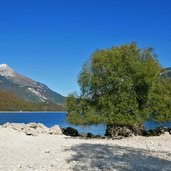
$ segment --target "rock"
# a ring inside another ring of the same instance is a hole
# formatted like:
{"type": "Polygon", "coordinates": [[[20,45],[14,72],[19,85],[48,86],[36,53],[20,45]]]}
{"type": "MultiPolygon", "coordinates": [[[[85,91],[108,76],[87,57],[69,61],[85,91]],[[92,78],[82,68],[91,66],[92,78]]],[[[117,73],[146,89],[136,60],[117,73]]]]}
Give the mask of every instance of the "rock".
{"type": "Polygon", "coordinates": [[[164,135],[167,136],[171,134],[169,132],[165,132],[164,135]]]}
{"type": "Polygon", "coordinates": [[[26,130],[28,128],[32,128],[36,130],[38,134],[39,132],[39,134],[42,133],[48,133],[49,129],[44,125],[40,123],[36,124],[38,123],[30,123],[26,125],[26,130]]]}
{"type": "Polygon", "coordinates": [[[43,124],[37,123],[39,124],[33,123],[28,123],[30,124],[26,124],[24,131],[26,134],[27,135],[31,135],[35,136],[39,134],[48,133],[49,131],[49,129],[45,126],[43,124]]]}
{"type": "Polygon", "coordinates": [[[168,128],[166,127],[160,126],[161,127],[157,127],[155,130],[156,133],[160,135],[163,134],[168,131],[168,128]]]}
{"type": "Polygon", "coordinates": [[[87,138],[93,138],[95,136],[91,133],[87,133],[87,138]]]}
{"type": "Polygon", "coordinates": [[[52,163],[52,164],[49,165],[52,167],[54,167],[56,165],[52,163]]]}
{"type": "Polygon", "coordinates": [[[80,132],[79,137],[86,138],[87,138],[87,134],[85,133],[81,133],[80,132]]]}
{"type": "Polygon", "coordinates": [[[126,126],[109,125],[108,124],[107,129],[105,135],[106,136],[114,138],[119,137],[129,137],[133,135],[135,134],[133,133],[137,134],[137,132],[133,132],[136,130],[134,130],[130,127],[126,126]]]}
{"type": "Polygon", "coordinates": [[[79,136],[79,137],[86,138],[92,138],[103,139],[106,138],[99,135],[94,135],[91,133],[86,133],[88,134],[84,133],[80,133],[79,136]]]}
{"type": "Polygon", "coordinates": [[[143,125],[141,123],[140,125],[128,126],[122,126],[112,125],[108,125],[107,128],[105,136],[112,137],[112,138],[121,137],[119,136],[123,137],[127,137],[135,135],[148,136],[159,136],[165,133],[165,132],[169,132],[171,135],[171,129],[166,127],[161,126],[156,128],[157,129],[151,130],[145,130],[143,125]]]}
{"type": "Polygon", "coordinates": [[[91,138],[102,139],[102,136],[98,135],[94,135],[90,133],[88,133],[87,136],[87,138],[91,138]]]}
{"type": "Polygon", "coordinates": [[[145,130],[144,125],[145,124],[136,124],[132,126],[129,126],[128,129],[130,129],[133,135],[137,136],[138,135],[143,135],[145,130]]]}
{"type": "Polygon", "coordinates": [[[3,128],[7,128],[12,129],[19,131],[20,131],[24,130],[25,126],[25,124],[23,123],[7,123],[3,125],[3,128]]]}
{"type": "Polygon", "coordinates": [[[27,134],[25,135],[31,135],[35,136],[39,134],[46,133],[50,132],[49,131],[49,128],[48,128],[42,124],[40,123],[36,124],[38,123],[31,123],[27,124],[19,123],[7,123],[3,125],[3,128],[7,128],[12,129],[19,131],[23,131],[23,132],[27,134]]]}
{"type": "Polygon", "coordinates": [[[79,134],[77,130],[71,127],[65,127],[67,128],[63,128],[62,131],[64,135],[71,136],[78,136],[79,134]]]}
{"type": "Polygon", "coordinates": [[[50,151],[51,150],[47,149],[46,148],[45,153],[50,153],[50,151]]]}
{"type": "Polygon", "coordinates": [[[31,165],[27,165],[28,168],[33,169],[33,166],[31,165]]]}
{"type": "Polygon", "coordinates": [[[22,167],[19,163],[17,167],[19,168],[23,168],[22,167]]]}
{"type": "Polygon", "coordinates": [[[130,153],[123,153],[122,156],[128,158],[129,154],[130,153]]]}
{"type": "Polygon", "coordinates": [[[35,129],[39,126],[38,125],[37,123],[30,123],[25,125],[27,126],[27,127],[35,129]]]}
{"type": "Polygon", "coordinates": [[[101,139],[106,139],[108,137],[104,136],[101,136],[101,139]]]}
{"type": "Polygon", "coordinates": [[[168,128],[168,131],[170,135],[171,133],[171,128],[168,128]]]}
{"type": "Polygon", "coordinates": [[[155,134],[154,130],[146,130],[143,135],[144,136],[154,136],[155,134]]]}
{"type": "Polygon", "coordinates": [[[94,138],[101,139],[102,139],[104,138],[100,135],[94,135],[94,138]]]}
{"type": "Polygon", "coordinates": [[[63,134],[62,131],[62,129],[57,125],[54,126],[49,129],[49,134],[55,135],[59,135],[63,134]]]}
{"type": "Polygon", "coordinates": [[[159,136],[166,133],[167,132],[169,132],[169,128],[161,126],[159,127],[155,128],[157,129],[152,130],[148,130],[144,132],[143,136],[159,136]]]}
{"type": "Polygon", "coordinates": [[[152,141],[150,141],[150,144],[154,145],[154,142],[152,141]]]}
{"type": "Polygon", "coordinates": [[[25,124],[23,123],[19,124],[15,124],[14,130],[15,129],[17,130],[20,131],[24,130],[25,126],[25,124]]]}
{"type": "Polygon", "coordinates": [[[37,129],[31,128],[26,128],[24,131],[26,135],[33,136],[37,136],[38,134],[39,133],[35,130],[37,129]]]}
{"type": "Polygon", "coordinates": [[[160,133],[155,131],[157,130],[149,130],[148,133],[149,136],[160,136],[162,134],[160,133]]]}
{"type": "Polygon", "coordinates": [[[37,126],[42,129],[45,130],[49,129],[43,124],[41,123],[38,123],[37,126]]]}
{"type": "Polygon", "coordinates": [[[48,128],[44,125],[39,123],[37,128],[36,129],[39,134],[41,134],[45,133],[45,134],[49,133],[49,128],[48,128]]]}
{"type": "Polygon", "coordinates": [[[3,128],[8,128],[11,124],[8,122],[2,125],[3,128]]]}

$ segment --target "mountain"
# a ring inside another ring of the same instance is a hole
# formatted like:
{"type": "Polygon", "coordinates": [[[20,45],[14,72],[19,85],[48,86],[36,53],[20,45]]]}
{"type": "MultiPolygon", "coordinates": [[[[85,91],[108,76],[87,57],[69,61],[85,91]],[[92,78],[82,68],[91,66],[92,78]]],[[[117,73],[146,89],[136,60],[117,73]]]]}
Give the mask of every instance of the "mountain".
{"type": "Polygon", "coordinates": [[[28,102],[18,98],[11,93],[2,91],[0,91],[0,111],[64,111],[67,109],[62,105],[51,103],[34,103],[28,102]]]}
{"type": "Polygon", "coordinates": [[[45,85],[39,82],[33,80],[27,77],[17,73],[11,68],[6,64],[1,64],[0,67],[0,90],[9,92],[16,96],[18,98],[22,99],[22,100],[34,103],[49,103],[60,104],[64,104],[64,96],[60,95],[60,94],[55,92],[49,88],[45,85]]]}
{"type": "Polygon", "coordinates": [[[170,78],[171,78],[171,67],[167,67],[169,68],[164,68],[161,73],[161,78],[167,78],[165,79],[170,78]]]}
{"type": "Polygon", "coordinates": [[[166,76],[171,77],[171,67],[167,68],[166,68],[165,72],[166,76]]]}
{"type": "Polygon", "coordinates": [[[20,99],[16,97],[10,93],[8,92],[0,91],[0,110],[3,111],[19,111],[25,109],[25,110],[30,111],[30,109],[33,109],[34,105],[33,107],[30,103],[29,105],[29,102],[25,102],[25,101],[20,99]]]}

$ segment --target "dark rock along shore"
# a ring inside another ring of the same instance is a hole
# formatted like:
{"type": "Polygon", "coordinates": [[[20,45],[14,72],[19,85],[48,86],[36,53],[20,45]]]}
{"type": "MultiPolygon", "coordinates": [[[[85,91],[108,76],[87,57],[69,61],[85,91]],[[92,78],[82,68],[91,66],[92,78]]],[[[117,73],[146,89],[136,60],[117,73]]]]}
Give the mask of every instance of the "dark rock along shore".
{"type": "Polygon", "coordinates": [[[67,136],[77,137],[86,138],[98,138],[96,139],[110,138],[114,139],[126,137],[137,136],[159,136],[165,133],[165,132],[169,132],[170,135],[171,133],[171,128],[164,127],[160,126],[153,130],[145,130],[143,125],[131,126],[123,126],[111,125],[107,126],[106,134],[103,136],[98,135],[94,135],[91,133],[79,133],[76,129],[71,127],[61,128],[57,125],[54,126],[50,128],[48,128],[44,125],[39,123],[21,124],[9,123],[7,123],[3,125],[4,128],[8,128],[13,129],[20,132],[24,132],[27,135],[32,136],[36,136],[40,134],[44,134],[57,135],[63,134],[67,136]]]}

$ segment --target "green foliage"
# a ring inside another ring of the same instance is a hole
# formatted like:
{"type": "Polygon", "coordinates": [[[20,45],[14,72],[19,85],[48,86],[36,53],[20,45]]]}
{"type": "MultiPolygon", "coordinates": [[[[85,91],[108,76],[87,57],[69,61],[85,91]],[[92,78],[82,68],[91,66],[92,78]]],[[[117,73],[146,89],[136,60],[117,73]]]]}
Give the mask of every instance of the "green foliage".
{"type": "Polygon", "coordinates": [[[151,119],[161,121],[170,119],[171,106],[170,101],[171,84],[161,79],[160,76],[162,69],[156,58],[156,56],[151,48],[143,49],[138,48],[135,43],[132,43],[121,46],[108,49],[99,50],[94,53],[88,62],[85,63],[81,72],[78,82],[80,86],[81,92],[80,96],[73,94],[69,95],[68,99],[65,101],[68,109],[68,121],[73,124],[97,124],[102,123],[106,124],[129,125],[142,123],[146,120],[151,119]],[[162,96],[163,92],[166,95],[162,96]]]}
{"type": "Polygon", "coordinates": [[[66,109],[63,105],[55,104],[51,102],[47,103],[33,103],[26,101],[23,100],[18,98],[9,92],[1,91],[0,92],[0,111],[65,111],[66,109]]]}
{"type": "Polygon", "coordinates": [[[170,78],[167,78],[163,79],[159,79],[161,80],[157,82],[152,93],[150,94],[149,103],[150,108],[151,106],[152,112],[150,113],[149,111],[149,118],[150,120],[154,120],[158,122],[169,121],[171,120],[171,80],[170,78]]]}

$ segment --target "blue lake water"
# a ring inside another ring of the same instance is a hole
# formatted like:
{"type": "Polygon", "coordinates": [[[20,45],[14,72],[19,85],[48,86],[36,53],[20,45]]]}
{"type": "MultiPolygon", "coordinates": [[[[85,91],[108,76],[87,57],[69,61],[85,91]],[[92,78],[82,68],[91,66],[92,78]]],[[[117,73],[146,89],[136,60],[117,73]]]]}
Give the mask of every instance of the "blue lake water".
{"type": "MultiPolygon", "coordinates": [[[[66,127],[71,126],[77,129],[78,129],[79,132],[86,133],[90,132],[96,135],[104,135],[106,127],[104,125],[92,126],[75,126],[67,123],[67,113],[63,112],[36,112],[28,113],[22,112],[20,113],[0,113],[0,124],[3,124],[7,122],[14,123],[31,123],[29,122],[43,123],[45,126],[50,127],[55,126],[53,125],[58,125],[62,127],[66,127]]],[[[144,125],[147,130],[150,129],[154,129],[159,126],[163,126],[170,127],[171,129],[171,122],[162,123],[150,122],[146,122],[144,125]]]]}
{"type": "Polygon", "coordinates": [[[15,123],[24,123],[26,124],[32,122],[39,123],[43,123],[45,126],[50,127],[55,126],[53,125],[58,125],[63,128],[66,127],[70,126],[76,128],[79,132],[86,133],[90,132],[96,135],[104,135],[105,133],[105,128],[107,128],[103,125],[93,126],[75,126],[68,123],[67,122],[67,113],[63,112],[33,112],[29,113],[21,112],[19,113],[0,113],[0,125],[6,123],[6,122],[15,123]]]}

